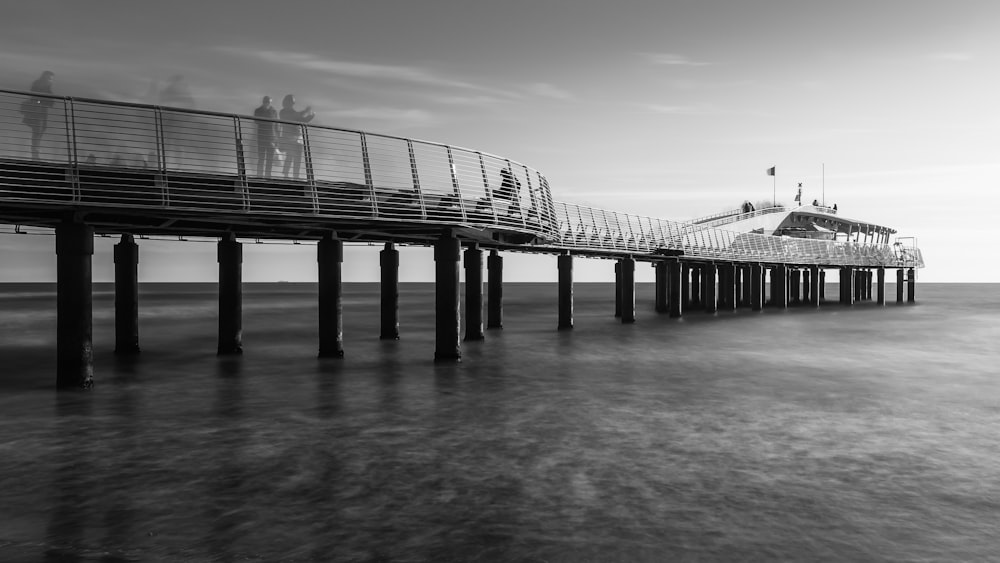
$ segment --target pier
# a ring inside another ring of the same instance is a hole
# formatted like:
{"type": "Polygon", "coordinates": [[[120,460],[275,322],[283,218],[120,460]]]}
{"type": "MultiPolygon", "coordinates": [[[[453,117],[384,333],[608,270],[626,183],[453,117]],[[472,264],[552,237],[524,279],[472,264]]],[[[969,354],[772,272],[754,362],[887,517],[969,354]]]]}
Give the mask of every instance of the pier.
{"type": "Polygon", "coordinates": [[[121,237],[114,251],[116,354],[141,354],[137,270],[143,237],[210,237],[218,240],[218,355],[242,354],[242,240],[316,241],[318,267],[318,356],[326,358],[350,357],[343,344],[342,273],[345,243],[380,244],[381,328],[378,339],[399,339],[399,248],[413,245],[433,247],[435,282],[435,361],[450,362],[462,359],[462,342],[489,340],[489,331],[503,328],[503,251],[557,255],[558,299],[553,305],[555,331],[573,329],[573,265],[577,259],[604,259],[616,269],[614,313],[624,325],[636,322],[636,267],[653,267],[656,287],[647,302],[658,313],[674,317],[751,309],[825,306],[826,272],[838,271],[841,307],[872,300],[884,306],[886,269],[896,269],[896,303],[915,302],[916,271],[924,265],[920,250],[911,239],[890,240],[894,229],[848,218],[824,206],[775,207],[747,212],[738,210],[691,221],[672,221],[555,201],[547,179],[539,170],[504,157],[449,145],[331,127],[281,123],[302,128],[302,167],[299,176],[257,174],[256,119],[238,115],[54,96],[39,157],[33,158],[17,107],[32,93],[0,90],[0,224],[54,231],[58,284],[57,387],[86,388],[93,384],[91,266],[95,234],[121,237]],[[465,304],[461,298],[461,273],[465,273],[465,304]],[[833,238],[812,237],[817,228],[833,238]]]}

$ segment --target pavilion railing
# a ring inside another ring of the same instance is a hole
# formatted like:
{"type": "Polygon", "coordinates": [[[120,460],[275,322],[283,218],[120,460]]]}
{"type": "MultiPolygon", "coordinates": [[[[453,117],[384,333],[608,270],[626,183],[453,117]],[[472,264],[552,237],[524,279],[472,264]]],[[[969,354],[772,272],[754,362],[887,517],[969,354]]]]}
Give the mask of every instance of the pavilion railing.
{"type": "Polygon", "coordinates": [[[559,223],[558,247],[570,250],[621,253],[649,254],[666,251],[677,251],[688,257],[725,261],[836,265],[908,267],[923,267],[922,253],[916,247],[907,247],[787,237],[737,232],[691,224],[622,213],[556,201],[555,214],[559,223]]]}

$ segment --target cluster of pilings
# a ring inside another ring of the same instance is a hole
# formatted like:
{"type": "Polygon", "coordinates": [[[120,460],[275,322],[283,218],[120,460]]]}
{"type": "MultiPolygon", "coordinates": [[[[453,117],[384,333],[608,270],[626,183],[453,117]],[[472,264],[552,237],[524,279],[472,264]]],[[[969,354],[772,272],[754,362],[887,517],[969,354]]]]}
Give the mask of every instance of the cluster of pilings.
{"type": "MultiPolygon", "coordinates": [[[[793,305],[819,306],[825,299],[825,271],[821,266],[695,261],[676,256],[655,259],[655,310],[676,318],[693,309],[712,313],[746,307],[758,312],[765,306],[783,308],[793,305]]],[[[465,340],[484,340],[484,303],[486,311],[485,328],[503,328],[503,259],[496,248],[491,250],[487,260],[487,300],[483,295],[483,249],[467,240],[463,257],[463,241],[447,231],[434,242],[435,280],[435,361],[460,361],[462,316],[465,312],[465,340]],[[465,307],[461,306],[460,268],[465,264],[465,307]]],[[[89,388],[93,381],[92,316],[92,257],[94,250],[94,229],[82,222],[65,221],[56,228],[57,275],[57,388],[89,388]]],[[[342,288],[343,242],[330,232],[317,244],[319,357],[340,357],[344,356],[342,288]]],[[[218,241],[219,287],[218,355],[242,353],[242,245],[231,233],[218,241]]],[[[116,354],[139,353],[138,248],[132,235],[124,234],[114,249],[116,354]]],[[[381,339],[399,339],[399,251],[388,241],[380,254],[381,280],[381,339]]],[[[847,305],[871,299],[874,281],[878,304],[885,304],[885,268],[864,268],[840,266],[840,303],[847,305]]],[[[625,323],[635,322],[635,258],[622,256],[615,262],[616,282],[615,314],[625,323]]],[[[573,255],[567,252],[558,255],[558,330],[573,328],[573,255]]],[[[903,302],[905,287],[910,302],[914,301],[915,279],[914,269],[897,269],[897,302],[903,302]]]]}

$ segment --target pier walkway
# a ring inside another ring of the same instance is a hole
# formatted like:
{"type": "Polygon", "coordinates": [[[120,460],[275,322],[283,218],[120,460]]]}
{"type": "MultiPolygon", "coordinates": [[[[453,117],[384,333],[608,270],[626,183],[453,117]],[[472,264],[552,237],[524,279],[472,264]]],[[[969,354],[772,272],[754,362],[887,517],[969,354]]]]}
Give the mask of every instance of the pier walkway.
{"type": "MultiPolygon", "coordinates": [[[[924,261],[916,245],[889,244],[890,228],[843,218],[824,207],[771,208],[744,214],[736,210],[692,221],[674,221],[554,201],[548,180],[539,170],[508,158],[450,145],[332,127],[274,121],[230,114],[0,90],[0,224],[55,229],[61,294],[75,295],[60,305],[59,316],[83,325],[89,313],[90,258],[93,233],[122,235],[123,281],[136,283],[128,265],[137,258],[133,236],[203,236],[220,238],[220,353],[239,352],[239,264],[243,258],[236,239],[320,240],[321,350],[324,354],[324,290],[338,300],[343,241],[382,243],[391,254],[397,244],[434,245],[445,302],[457,294],[459,250],[466,246],[466,282],[475,282],[476,253],[489,249],[494,266],[503,249],[560,255],[560,329],[572,326],[571,286],[563,304],[563,288],[571,283],[572,256],[612,258],[621,266],[620,286],[627,287],[636,260],[652,262],[658,269],[658,311],[669,301],[707,304],[709,298],[697,289],[720,284],[725,294],[712,293],[713,305],[748,302],[739,291],[741,281],[763,298],[765,269],[771,269],[773,293],[776,271],[786,278],[794,271],[813,272],[813,300],[818,303],[820,269],[835,268],[853,275],[893,267],[913,278],[924,261]],[[275,147],[257,132],[276,127],[292,143],[275,147]],[[681,276],[693,281],[695,271],[707,277],[681,297],[681,276]],[[32,112],[42,112],[44,131],[31,130],[32,112]],[[799,232],[806,223],[821,235],[842,233],[841,239],[799,232]],[[678,295],[667,296],[667,267],[678,295]],[[328,289],[324,289],[324,271],[330,272],[328,289]]],[[[66,328],[60,355],[77,353],[90,344],[85,330],[66,328]]],[[[438,358],[461,357],[457,348],[448,344],[435,351],[438,358]]],[[[67,370],[79,372],[80,360],[66,359],[67,370]]],[[[336,341],[325,347],[335,355],[343,354],[336,341]]],[[[339,314],[327,333],[340,333],[339,314]]],[[[443,338],[450,342],[458,329],[448,328],[443,338]]],[[[446,302],[438,312],[447,318],[451,306],[446,302]]],[[[489,326],[499,325],[491,306],[489,326]]],[[[390,253],[383,266],[396,260],[390,253]]],[[[628,290],[618,300],[628,302],[628,290]]],[[[392,275],[382,281],[393,286],[392,275]]]]}

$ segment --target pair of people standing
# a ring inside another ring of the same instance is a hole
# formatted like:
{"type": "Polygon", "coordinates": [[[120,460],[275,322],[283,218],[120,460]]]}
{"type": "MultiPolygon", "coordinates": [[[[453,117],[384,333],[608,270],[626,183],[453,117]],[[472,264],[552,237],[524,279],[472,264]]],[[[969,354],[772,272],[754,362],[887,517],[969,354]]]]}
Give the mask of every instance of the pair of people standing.
{"type": "Polygon", "coordinates": [[[273,107],[269,96],[263,96],[262,105],[255,110],[254,117],[262,119],[257,121],[257,176],[270,177],[276,148],[285,154],[283,174],[287,179],[291,170],[295,179],[299,178],[304,142],[301,124],[310,122],[315,116],[310,107],[300,110],[294,110],[295,98],[290,94],[283,98],[280,113],[273,107]],[[276,123],[272,121],[263,121],[278,119],[289,123],[276,123]]]}

